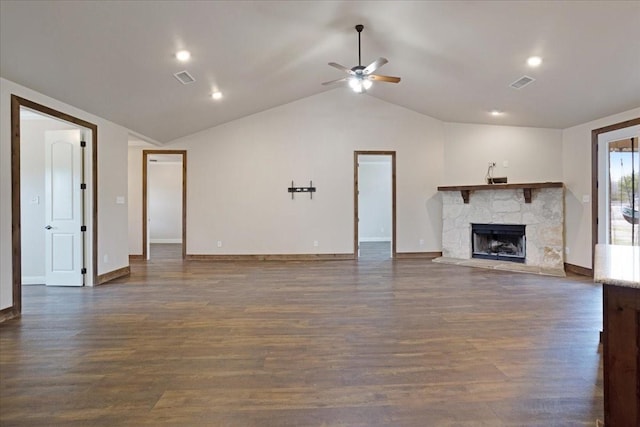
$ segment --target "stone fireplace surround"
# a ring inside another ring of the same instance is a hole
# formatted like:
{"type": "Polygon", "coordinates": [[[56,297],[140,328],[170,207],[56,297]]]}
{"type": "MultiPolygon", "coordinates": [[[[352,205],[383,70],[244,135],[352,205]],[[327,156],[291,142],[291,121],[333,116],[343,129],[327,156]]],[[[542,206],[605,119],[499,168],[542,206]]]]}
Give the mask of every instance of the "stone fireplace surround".
{"type": "Polygon", "coordinates": [[[564,187],[561,182],[514,184],[502,184],[438,187],[442,196],[443,216],[443,233],[442,238],[443,256],[433,261],[437,262],[530,273],[564,276],[564,187]],[[519,224],[526,225],[526,255],[525,264],[518,264],[506,261],[479,260],[471,257],[471,223],[519,224]]]}

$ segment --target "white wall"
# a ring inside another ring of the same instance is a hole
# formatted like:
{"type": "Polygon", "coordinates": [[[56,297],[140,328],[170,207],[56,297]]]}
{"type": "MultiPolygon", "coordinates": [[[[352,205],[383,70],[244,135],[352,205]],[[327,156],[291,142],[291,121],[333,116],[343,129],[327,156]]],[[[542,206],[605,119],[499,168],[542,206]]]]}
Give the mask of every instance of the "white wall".
{"type": "Polygon", "coordinates": [[[128,242],[129,254],[134,255],[142,255],[143,252],[142,241],[142,153],[143,147],[134,146],[128,148],[128,242]]]}
{"type": "Polygon", "coordinates": [[[182,162],[173,162],[160,161],[149,163],[147,171],[148,187],[149,243],[182,243],[182,162]]]}
{"type": "Polygon", "coordinates": [[[583,202],[583,196],[589,196],[590,201],[592,197],[591,158],[591,131],[600,128],[640,117],[640,107],[625,112],[569,128],[562,131],[563,158],[562,156],[563,179],[566,188],[565,195],[565,245],[569,250],[564,260],[568,263],[588,268],[592,268],[592,206],[590,202],[583,202]]]}
{"type": "Polygon", "coordinates": [[[391,241],[392,235],[392,182],[391,178],[392,170],[390,156],[371,156],[380,160],[359,161],[359,178],[358,182],[359,194],[359,231],[358,236],[360,241],[391,241]]]}
{"type": "Polygon", "coordinates": [[[99,261],[98,274],[103,274],[128,265],[127,228],[127,206],[116,204],[116,196],[127,196],[127,147],[128,133],[127,129],[47,96],[5,79],[0,78],[0,310],[12,306],[12,298],[11,193],[11,107],[10,95],[14,94],[98,125],[98,255],[99,261]],[[108,255],[108,262],[104,261],[104,255],[108,255]]]}
{"type": "MultiPolygon", "coordinates": [[[[442,181],[443,129],[440,121],[366,95],[356,95],[341,88],[310,97],[225,124],[173,142],[166,148],[187,149],[187,254],[270,254],[353,253],[353,173],[353,153],[357,150],[395,150],[397,154],[397,252],[439,251],[441,246],[441,204],[436,188],[442,181]],[[287,189],[293,179],[298,186],[306,186],[311,179],[318,190],[310,201],[308,194],[298,194],[293,201],[287,189]],[[420,238],[426,242],[419,246],[420,238]],[[315,239],[319,247],[312,246],[315,239]]],[[[135,241],[142,240],[139,229],[135,241]]]]}
{"type": "Polygon", "coordinates": [[[444,169],[445,185],[461,185],[484,184],[489,161],[497,163],[493,176],[498,177],[506,176],[509,183],[518,183],[562,180],[562,130],[553,129],[453,123],[445,123],[445,140],[444,169]],[[503,166],[506,160],[509,167],[503,166]]]}
{"type": "Polygon", "coordinates": [[[45,268],[45,222],[46,218],[45,209],[45,132],[51,130],[57,130],[76,129],[76,127],[60,121],[41,116],[40,118],[21,119],[21,152],[20,161],[21,221],[22,279],[24,284],[44,284],[45,268]]]}

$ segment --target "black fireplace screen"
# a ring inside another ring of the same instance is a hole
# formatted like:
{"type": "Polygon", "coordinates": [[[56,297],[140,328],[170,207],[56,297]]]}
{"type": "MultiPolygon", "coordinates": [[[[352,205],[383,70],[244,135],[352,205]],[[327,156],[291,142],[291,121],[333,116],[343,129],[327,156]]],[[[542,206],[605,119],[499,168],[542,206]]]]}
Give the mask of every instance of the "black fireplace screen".
{"type": "Polygon", "coordinates": [[[523,263],[525,262],[526,252],[526,248],[525,225],[505,224],[472,224],[472,257],[484,259],[500,260],[523,263]]]}

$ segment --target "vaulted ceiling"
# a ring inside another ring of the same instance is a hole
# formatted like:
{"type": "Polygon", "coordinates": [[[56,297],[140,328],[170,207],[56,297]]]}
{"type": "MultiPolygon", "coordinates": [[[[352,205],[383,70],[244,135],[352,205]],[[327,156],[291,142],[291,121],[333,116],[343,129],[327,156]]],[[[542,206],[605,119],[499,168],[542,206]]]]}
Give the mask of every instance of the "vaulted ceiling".
{"type": "Polygon", "coordinates": [[[321,86],[322,82],[342,77],[340,71],[326,64],[333,61],[349,67],[357,65],[357,35],[353,26],[363,23],[362,60],[364,66],[381,56],[390,61],[378,71],[382,74],[403,77],[399,84],[375,83],[365,96],[373,96],[445,121],[557,128],[564,128],[640,106],[640,2],[634,1],[155,1],[0,1],[0,76],[110,120],[157,141],[164,142],[327,90],[350,90],[321,86]],[[537,80],[519,91],[508,86],[525,74],[537,80]],[[172,75],[186,69],[197,81],[184,86],[172,75]],[[182,64],[174,56],[178,49],[189,49],[192,60],[182,64]],[[543,65],[534,69],[527,66],[526,59],[534,54],[543,57],[543,65]],[[210,95],[216,88],[224,94],[220,101],[211,100],[210,95]],[[505,112],[497,118],[487,113],[494,108],[505,112]]]}

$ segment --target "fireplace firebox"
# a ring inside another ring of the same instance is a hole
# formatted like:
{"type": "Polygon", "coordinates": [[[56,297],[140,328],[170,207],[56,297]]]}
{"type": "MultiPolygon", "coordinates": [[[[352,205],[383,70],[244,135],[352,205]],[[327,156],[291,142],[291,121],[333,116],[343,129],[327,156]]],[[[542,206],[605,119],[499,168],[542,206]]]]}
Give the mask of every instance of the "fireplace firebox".
{"type": "Polygon", "coordinates": [[[526,258],[526,242],[525,225],[511,224],[471,224],[472,228],[472,257],[475,258],[507,261],[520,263],[524,263],[526,258]]]}

